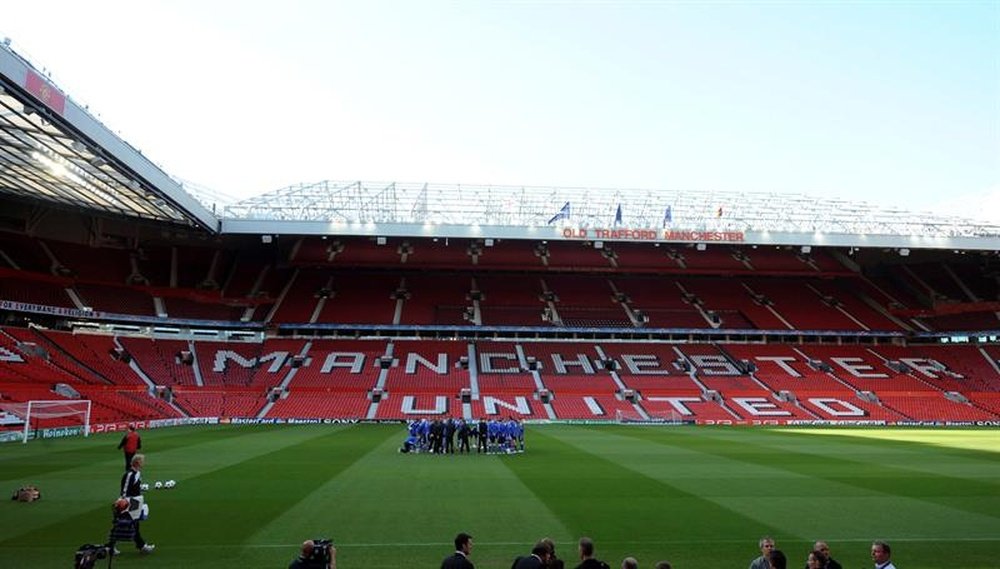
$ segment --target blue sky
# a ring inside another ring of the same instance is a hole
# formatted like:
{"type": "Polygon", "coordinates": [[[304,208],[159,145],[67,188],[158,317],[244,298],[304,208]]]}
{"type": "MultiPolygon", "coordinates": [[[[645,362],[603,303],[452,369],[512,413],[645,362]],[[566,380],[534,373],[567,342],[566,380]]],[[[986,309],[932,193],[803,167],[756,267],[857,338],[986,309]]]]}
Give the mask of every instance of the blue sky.
{"type": "Polygon", "coordinates": [[[1000,2],[716,2],[612,3],[79,1],[44,4],[9,3],[0,19],[0,34],[12,37],[14,48],[50,71],[56,83],[173,175],[237,196],[249,196],[299,182],[340,179],[457,183],[795,192],[982,215],[1000,222],[1000,2]]]}

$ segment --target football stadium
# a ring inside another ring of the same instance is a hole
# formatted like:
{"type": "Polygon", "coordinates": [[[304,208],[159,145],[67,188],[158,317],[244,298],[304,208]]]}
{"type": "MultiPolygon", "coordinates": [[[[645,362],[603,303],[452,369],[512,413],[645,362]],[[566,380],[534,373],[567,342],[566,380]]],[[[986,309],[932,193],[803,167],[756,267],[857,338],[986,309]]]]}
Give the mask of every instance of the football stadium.
{"type": "Polygon", "coordinates": [[[568,568],[579,564],[578,539],[592,538],[596,557],[617,568],[627,556],[649,569],[663,560],[678,568],[744,567],[761,554],[759,540],[768,535],[793,565],[803,565],[818,540],[843,567],[870,567],[873,541],[891,543],[893,562],[906,569],[1000,567],[1000,224],[807,195],[352,181],[306,183],[224,205],[175,178],[116,134],[16,51],[1,46],[0,71],[0,479],[15,496],[0,505],[0,567],[69,568],[85,544],[94,544],[93,567],[287,567],[307,539],[330,539],[340,567],[438,567],[462,531],[473,536],[469,559],[482,569],[504,569],[547,536],[568,568]],[[132,426],[140,437],[143,514],[118,534],[112,502],[141,495],[122,488],[122,447],[132,426]],[[420,421],[440,424],[446,444],[400,449],[420,421]],[[517,424],[524,435],[497,434],[487,453],[476,447],[480,421],[517,424]],[[447,452],[461,432],[472,431],[469,452],[447,452]],[[132,542],[139,524],[149,547],[137,552],[132,542]],[[22,501],[27,486],[37,487],[40,500],[22,501]]]}

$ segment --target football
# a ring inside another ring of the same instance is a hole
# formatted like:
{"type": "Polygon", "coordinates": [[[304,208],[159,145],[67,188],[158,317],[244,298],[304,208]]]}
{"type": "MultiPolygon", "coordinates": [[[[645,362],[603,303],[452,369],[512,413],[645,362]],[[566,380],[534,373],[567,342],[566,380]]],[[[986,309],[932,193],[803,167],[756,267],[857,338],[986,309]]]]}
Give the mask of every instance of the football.
{"type": "Polygon", "coordinates": [[[167,489],[171,489],[175,487],[177,483],[173,480],[169,480],[164,483],[164,487],[167,489]]]}
{"type": "Polygon", "coordinates": [[[154,484],[154,488],[156,489],[160,489],[163,487],[163,483],[160,481],[156,481],[154,484]]]}
{"type": "Polygon", "coordinates": [[[147,483],[143,483],[139,486],[142,491],[146,491],[149,490],[149,484],[147,483]]]}

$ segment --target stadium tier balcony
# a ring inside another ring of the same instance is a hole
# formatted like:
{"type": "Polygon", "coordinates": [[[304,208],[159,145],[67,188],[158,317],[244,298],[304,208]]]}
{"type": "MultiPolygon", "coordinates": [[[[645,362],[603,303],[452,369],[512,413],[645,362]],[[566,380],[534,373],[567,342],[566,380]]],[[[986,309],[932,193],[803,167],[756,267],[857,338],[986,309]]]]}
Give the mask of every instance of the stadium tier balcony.
{"type": "Polygon", "coordinates": [[[136,262],[140,274],[148,280],[149,285],[160,287],[167,287],[171,285],[171,268],[173,265],[173,257],[172,248],[168,246],[151,246],[138,251],[136,258],[136,262]]]}
{"type": "Polygon", "coordinates": [[[52,260],[41,246],[41,241],[30,237],[4,232],[0,232],[0,257],[0,268],[7,268],[22,271],[26,273],[51,274],[52,260]]]}
{"type": "Polygon", "coordinates": [[[806,262],[804,255],[797,255],[795,251],[785,248],[774,248],[765,246],[743,250],[743,253],[755,271],[766,272],[797,273],[814,273],[821,269],[811,253],[809,259],[813,261],[813,266],[806,262]]]}
{"type": "Polygon", "coordinates": [[[842,330],[857,331],[864,330],[863,323],[855,320],[856,316],[846,314],[842,311],[823,302],[820,296],[810,287],[811,281],[784,279],[777,281],[769,279],[756,279],[752,281],[745,281],[755,293],[766,295],[773,303],[773,308],[785,318],[796,330],[842,330]]]}
{"type": "Polygon", "coordinates": [[[972,301],[963,289],[965,285],[956,279],[957,275],[944,263],[916,263],[907,265],[898,269],[906,271],[913,280],[918,283],[935,298],[949,299],[962,302],[972,301]]]}
{"type": "Polygon", "coordinates": [[[413,243],[413,252],[407,256],[406,264],[424,267],[453,268],[472,268],[472,258],[467,251],[473,242],[465,239],[440,239],[422,240],[413,243]]]}
{"type": "MultiPolygon", "coordinates": [[[[196,247],[176,246],[177,262],[177,286],[181,288],[194,289],[198,288],[208,279],[215,257],[222,254],[222,250],[208,247],[196,247]]],[[[224,271],[225,261],[216,264],[221,264],[224,271]]]]}
{"type": "Polygon", "coordinates": [[[692,245],[674,248],[680,256],[677,262],[679,267],[681,262],[687,270],[696,272],[700,271],[745,272],[749,270],[744,263],[734,257],[730,248],[726,247],[708,247],[704,250],[700,251],[692,245]]]}
{"type": "Polygon", "coordinates": [[[854,279],[839,279],[832,281],[815,280],[809,281],[811,287],[822,295],[831,297],[841,304],[843,309],[873,330],[901,330],[900,326],[885,315],[867,304],[859,295],[862,291],[862,282],[854,279]]]}
{"type": "Polygon", "coordinates": [[[549,289],[559,299],[556,303],[557,311],[563,324],[572,326],[632,327],[632,323],[622,305],[614,300],[614,292],[607,278],[601,277],[552,275],[544,277],[549,289]]]}
{"type": "Polygon", "coordinates": [[[205,299],[194,300],[185,298],[176,297],[172,298],[163,298],[163,304],[168,315],[172,318],[229,321],[239,321],[246,308],[241,306],[230,306],[222,303],[220,298],[215,303],[205,299]]]}
{"type": "Polygon", "coordinates": [[[102,282],[120,285],[125,285],[132,272],[130,262],[130,252],[126,250],[98,247],[93,247],[57,241],[45,241],[46,245],[61,265],[69,269],[74,277],[83,281],[102,282]]]}
{"type": "Polygon", "coordinates": [[[271,320],[278,323],[305,323],[310,322],[320,300],[320,292],[330,280],[331,276],[324,271],[314,270],[300,270],[296,275],[294,281],[282,300],[271,320]]]}
{"type": "Polygon", "coordinates": [[[111,286],[99,284],[78,283],[74,288],[84,305],[88,306],[98,311],[120,314],[150,316],[156,316],[153,296],[144,290],[125,286],[111,286]]]}
{"type": "Polygon", "coordinates": [[[1000,329],[1000,317],[998,317],[997,312],[989,311],[983,311],[979,312],[971,312],[956,314],[951,314],[927,317],[922,320],[935,330],[944,331],[968,331],[991,330],[1000,329]]]}
{"type": "Polygon", "coordinates": [[[396,309],[396,301],[391,297],[398,288],[401,280],[398,276],[381,274],[359,274],[339,273],[334,276],[332,287],[333,295],[326,300],[317,320],[321,323],[353,323],[376,324],[392,324],[396,309]]]}
{"type": "Polygon", "coordinates": [[[263,273],[271,268],[269,261],[254,258],[252,254],[245,254],[237,257],[222,283],[225,298],[246,298],[252,296],[254,287],[263,273]]]}
{"type": "Polygon", "coordinates": [[[69,308],[76,308],[71,299],[66,292],[71,283],[68,279],[38,274],[29,274],[7,269],[0,269],[0,299],[24,303],[69,308]]]}
{"type": "Polygon", "coordinates": [[[868,285],[877,292],[871,295],[891,309],[896,308],[916,308],[929,306],[930,300],[925,291],[918,289],[921,288],[899,277],[895,272],[882,271],[878,274],[874,274],[867,277],[868,285]]]}
{"type": "Polygon", "coordinates": [[[947,263],[947,267],[957,276],[965,288],[972,292],[973,296],[977,299],[986,301],[1000,299],[1000,284],[992,276],[992,269],[986,265],[976,264],[947,263]]]}
{"type": "Polygon", "coordinates": [[[607,259],[603,257],[600,250],[594,248],[592,244],[585,242],[549,242],[548,247],[548,266],[553,268],[610,267],[607,259]]]}
{"type": "Polygon", "coordinates": [[[479,290],[485,295],[481,304],[484,325],[507,325],[538,326],[543,324],[541,315],[545,305],[541,299],[542,292],[541,283],[538,277],[530,275],[520,277],[505,275],[477,275],[476,279],[479,290]]]}
{"type": "Polygon", "coordinates": [[[189,345],[187,341],[130,337],[122,337],[118,340],[130,354],[139,367],[155,385],[195,385],[196,381],[192,365],[183,363],[178,356],[181,352],[189,351],[189,345]]]}
{"type": "MultiPolygon", "coordinates": [[[[736,279],[704,278],[684,278],[678,280],[686,290],[700,298],[706,308],[714,312],[733,311],[741,313],[745,318],[753,324],[753,328],[768,330],[785,330],[789,327],[766,306],[755,302],[746,289],[736,279]]],[[[732,327],[723,321],[722,326],[727,328],[732,327]]]]}
{"type": "Polygon", "coordinates": [[[407,297],[404,302],[400,320],[401,324],[469,325],[468,321],[463,317],[466,307],[472,304],[467,298],[472,288],[472,280],[468,274],[434,275],[410,275],[405,278],[407,297]]]}
{"type": "MultiPolygon", "coordinates": [[[[399,249],[405,240],[395,238],[387,238],[385,245],[379,245],[375,238],[365,238],[346,238],[338,239],[343,246],[342,250],[333,257],[332,266],[385,267],[400,266],[402,259],[399,249]]],[[[329,254],[329,247],[333,246],[333,242],[311,238],[306,241],[319,241],[320,252],[316,253],[317,245],[311,245],[295,257],[294,261],[298,262],[301,255],[308,255],[302,259],[309,259],[310,264],[328,264],[326,260],[329,254]]]]}
{"type": "Polygon", "coordinates": [[[482,253],[478,256],[477,263],[478,267],[493,269],[536,269],[544,266],[540,257],[536,255],[535,243],[526,241],[508,240],[496,240],[493,246],[488,246],[484,244],[481,248],[482,253]]]}

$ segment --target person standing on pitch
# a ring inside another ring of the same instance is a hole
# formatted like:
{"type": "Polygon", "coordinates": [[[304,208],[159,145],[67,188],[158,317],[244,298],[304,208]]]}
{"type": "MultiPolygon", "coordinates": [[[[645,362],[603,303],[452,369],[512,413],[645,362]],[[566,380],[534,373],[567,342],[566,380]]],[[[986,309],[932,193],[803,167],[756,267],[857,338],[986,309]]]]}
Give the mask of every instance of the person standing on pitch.
{"type": "Polygon", "coordinates": [[[817,554],[820,569],[842,569],[841,565],[831,557],[829,545],[824,541],[816,541],[813,550],[810,554],[811,555],[815,553],[817,554]]]}
{"type": "Polygon", "coordinates": [[[128,425],[128,430],[121,440],[117,448],[123,450],[125,463],[125,472],[131,468],[133,458],[141,447],[141,439],[133,422],[128,425]]]}
{"type": "Polygon", "coordinates": [[[873,542],[871,549],[871,557],[874,563],[875,569],[896,569],[894,565],[891,561],[891,549],[888,543],[878,540],[873,542]]]}
{"type": "Polygon", "coordinates": [[[771,551],[775,548],[775,543],[773,538],[769,536],[764,536],[759,541],[759,546],[761,553],[761,555],[753,560],[749,565],[749,569],[770,569],[770,563],[768,559],[771,551]]]}
{"type": "Polygon", "coordinates": [[[441,569],[474,569],[474,565],[468,558],[471,551],[473,540],[472,536],[464,532],[458,534],[455,538],[454,542],[456,550],[454,554],[447,557],[441,562],[441,569]]]}
{"type": "MultiPolygon", "coordinates": [[[[138,497],[142,495],[141,480],[141,471],[144,465],[144,454],[136,454],[132,459],[129,470],[123,475],[121,483],[121,492],[120,497],[125,499],[138,497]]],[[[140,532],[140,520],[136,519],[134,523],[135,532],[133,540],[138,550],[142,553],[150,553],[155,549],[155,545],[146,543],[140,532]]]]}
{"type": "Polygon", "coordinates": [[[540,541],[535,544],[530,555],[517,557],[512,564],[511,569],[546,569],[550,553],[548,545],[544,541],[540,541]]]}
{"type": "Polygon", "coordinates": [[[594,558],[594,542],[588,537],[581,537],[578,544],[579,556],[581,562],[575,569],[610,569],[609,565],[605,562],[594,558]]]}

